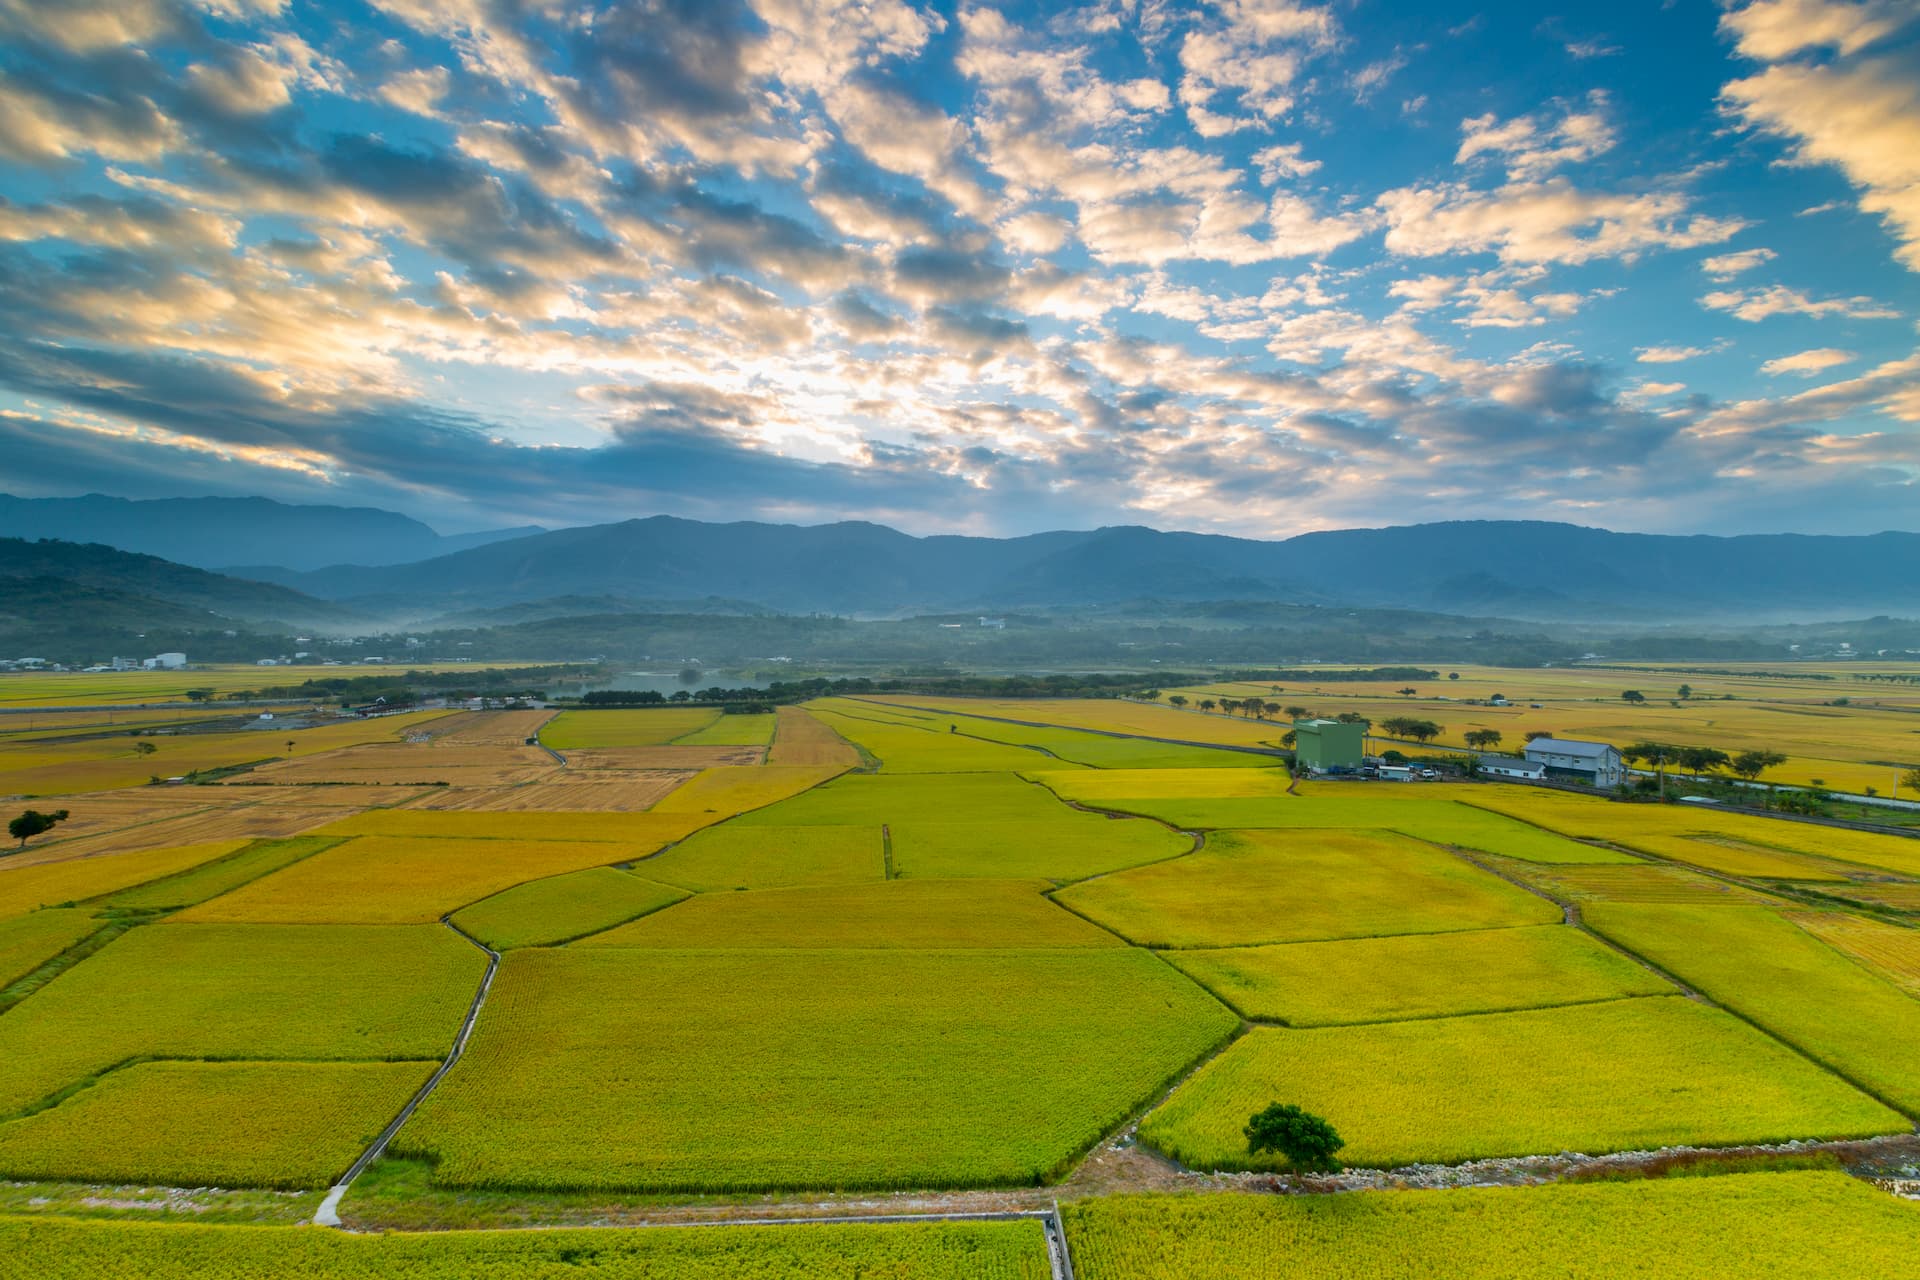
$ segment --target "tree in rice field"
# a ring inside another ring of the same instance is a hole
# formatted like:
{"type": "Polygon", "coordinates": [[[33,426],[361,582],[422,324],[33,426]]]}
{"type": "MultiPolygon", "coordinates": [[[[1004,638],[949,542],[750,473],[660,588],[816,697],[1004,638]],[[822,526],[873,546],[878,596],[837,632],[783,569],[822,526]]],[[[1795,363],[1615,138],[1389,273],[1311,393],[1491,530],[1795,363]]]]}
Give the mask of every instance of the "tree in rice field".
{"type": "Polygon", "coordinates": [[[1901,782],[1907,787],[1920,793],[1920,766],[1914,766],[1906,770],[1901,776],[1901,782]]]}
{"type": "Polygon", "coordinates": [[[19,841],[19,848],[23,849],[30,838],[50,830],[58,823],[69,818],[69,811],[62,809],[50,813],[27,809],[8,823],[8,833],[19,841]]]}
{"type": "Polygon", "coordinates": [[[1329,1122],[1294,1105],[1274,1102],[1252,1116],[1243,1131],[1248,1141],[1249,1154],[1274,1153],[1280,1155],[1299,1170],[1337,1170],[1340,1166],[1334,1155],[1346,1145],[1329,1122]]]}

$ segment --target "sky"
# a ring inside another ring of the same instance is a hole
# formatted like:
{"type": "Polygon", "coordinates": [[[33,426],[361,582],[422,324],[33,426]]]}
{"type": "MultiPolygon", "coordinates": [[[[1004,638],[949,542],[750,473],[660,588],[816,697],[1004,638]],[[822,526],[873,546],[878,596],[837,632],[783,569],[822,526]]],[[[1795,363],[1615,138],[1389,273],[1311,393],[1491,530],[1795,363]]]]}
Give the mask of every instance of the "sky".
{"type": "Polygon", "coordinates": [[[828,0],[369,0],[0,0],[0,490],[24,496],[241,494],[400,509],[449,532],[512,524],[578,525],[667,512],[704,519],[871,520],[912,531],[995,534],[1136,523],[1260,537],[1446,519],[1545,519],[1661,533],[1860,532],[1920,528],[1920,15],[1913,0],[1521,4],[1108,0],[1080,5],[828,0]]]}

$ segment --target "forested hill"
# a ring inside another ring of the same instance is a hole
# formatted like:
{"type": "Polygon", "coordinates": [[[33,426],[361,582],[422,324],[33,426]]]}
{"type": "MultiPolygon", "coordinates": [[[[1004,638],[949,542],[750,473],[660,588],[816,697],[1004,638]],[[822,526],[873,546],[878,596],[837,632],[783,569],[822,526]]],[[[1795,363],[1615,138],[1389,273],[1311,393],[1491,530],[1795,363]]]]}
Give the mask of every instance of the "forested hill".
{"type": "Polygon", "coordinates": [[[184,626],[190,618],[210,627],[223,620],[242,624],[279,624],[286,627],[329,627],[349,623],[355,616],[350,609],[276,585],[220,575],[147,555],[133,554],[102,545],[0,538],[0,584],[14,609],[44,618],[56,613],[82,613],[94,626],[184,626]]]}

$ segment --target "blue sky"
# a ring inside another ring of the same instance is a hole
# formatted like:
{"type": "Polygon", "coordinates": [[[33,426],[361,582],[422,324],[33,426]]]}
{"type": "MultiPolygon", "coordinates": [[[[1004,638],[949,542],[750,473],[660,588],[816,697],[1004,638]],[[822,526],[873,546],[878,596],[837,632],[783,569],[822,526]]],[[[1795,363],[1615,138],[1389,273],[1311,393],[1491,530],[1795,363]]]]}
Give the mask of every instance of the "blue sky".
{"type": "Polygon", "coordinates": [[[1920,11],[1907,0],[1464,5],[1106,0],[1084,6],[812,0],[375,0],[3,0],[0,5],[0,489],[23,495],[243,493],[399,508],[451,531],[505,523],[581,524],[668,511],[708,519],[877,520],[917,532],[1007,533],[1129,522],[1260,536],[1451,518],[1539,518],[1671,533],[1920,528],[1920,11]]]}

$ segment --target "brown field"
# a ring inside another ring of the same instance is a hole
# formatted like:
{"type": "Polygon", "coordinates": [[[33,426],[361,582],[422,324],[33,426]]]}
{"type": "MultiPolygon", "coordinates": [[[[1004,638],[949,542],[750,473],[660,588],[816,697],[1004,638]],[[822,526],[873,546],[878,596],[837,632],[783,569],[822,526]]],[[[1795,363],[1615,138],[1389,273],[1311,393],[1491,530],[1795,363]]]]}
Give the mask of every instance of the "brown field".
{"type": "Polygon", "coordinates": [[[694,770],[718,767],[754,766],[763,763],[767,748],[748,746],[662,746],[578,749],[565,752],[569,768],[588,772],[607,771],[694,770]]]}
{"type": "Polygon", "coordinates": [[[429,789],[405,807],[412,811],[465,811],[640,812],[648,810],[694,774],[690,771],[602,772],[581,777],[562,772],[550,778],[506,789],[455,787],[429,789]]]}
{"type": "Polygon", "coordinates": [[[525,745],[555,713],[548,711],[482,711],[461,713],[436,723],[429,729],[436,745],[525,745]]]}
{"type": "Polygon", "coordinates": [[[777,720],[774,738],[765,762],[774,765],[858,767],[861,762],[858,751],[829,726],[800,707],[783,706],[776,709],[777,720]]]}
{"type": "Polygon", "coordinates": [[[442,745],[427,743],[402,743],[351,747],[317,756],[293,759],[265,766],[246,776],[249,781],[281,784],[330,782],[410,784],[443,782],[466,786],[508,786],[533,780],[556,771],[560,767],[543,749],[521,745],[442,745]]]}
{"type": "Polygon", "coordinates": [[[12,860],[21,865],[33,865],[219,841],[244,841],[257,838],[282,838],[300,834],[359,812],[357,806],[283,808],[270,802],[249,805],[211,808],[43,846],[32,844],[12,860]]]}

